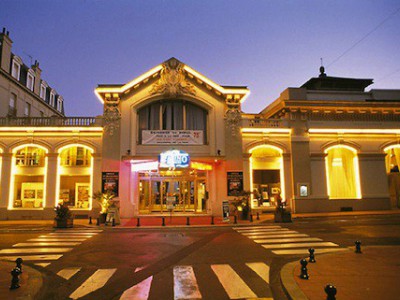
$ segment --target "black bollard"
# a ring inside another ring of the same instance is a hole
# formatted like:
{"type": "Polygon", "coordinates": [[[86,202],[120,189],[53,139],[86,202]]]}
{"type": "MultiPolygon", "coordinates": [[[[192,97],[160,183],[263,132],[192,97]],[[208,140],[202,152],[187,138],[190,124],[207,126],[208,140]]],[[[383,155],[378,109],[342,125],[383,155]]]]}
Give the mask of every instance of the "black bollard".
{"type": "Polygon", "coordinates": [[[214,216],[211,216],[211,225],[214,225],[214,216]]]}
{"type": "Polygon", "coordinates": [[[137,225],[135,226],[140,227],[141,226],[140,223],[140,218],[137,218],[137,225]]]}
{"type": "Polygon", "coordinates": [[[361,241],[357,240],[356,242],[355,240],[355,253],[362,253],[361,248],[361,241]]]}
{"type": "Polygon", "coordinates": [[[257,220],[260,220],[259,212],[257,212],[257,220]]]}
{"type": "Polygon", "coordinates": [[[250,222],[253,222],[253,216],[254,215],[250,214],[250,222]]]}
{"type": "Polygon", "coordinates": [[[23,259],[22,258],[18,258],[15,260],[16,264],[16,269],[17,267],[20,271],[20,273],[24,272],[22,271],[22,267],[23,259]]]}
{"type": "Polygon", "coordinates": [[[237,224],[237,216],[234,216],[234,224],[237,224]]]}
{"type": "Polygon", "coordinates": [[[165,219],[166,218],[162,217],[162,226],[165,226],[165,219]]]}
{"type": "Polygon", "coordinates": [[[9,289],[12,290],[16,289],[20,287],[19,282],[19,276],[21,272],[19,268],[14,268],[11,272],[12,279],[11,280],[11,284],[9,289]]]}
{"type": "Polygon", "coordinates": [[[302,259],[301,258],[300,263],[302,267],[301,266],[301,271],[300,278],[303,279],[309,279],[309,276],[307,272],[307,266],[306,268],[307,264],[308,264],[306,259],[302,259]]]}
{"type": "Polygon", "coordinates": [[[112,226],[115,227],[116,223],[115,222],[115,218],[112,218],[112,226]]]}
{"type": "Polygon", "coordinates": [[[314,263],[316,262],[314,254],[315,250],[312,248],[310,248],[308,249],[309,253],[309,261],[310,263],[314,263]]]}
{"type": "Polygon", "coordinates": [[[188,216],[186,219],[186,225],[189,226],[190,226],[190,219],[188,216]]]}
{"type": "Polygon", "coordinates": [[[327,294],[327,298],[325,299],[330,300],[336,300],[335,294],[336,296],[337,291],[336,287],[331,284],[327,284],[324,289],[326,294],[327,294]]]}

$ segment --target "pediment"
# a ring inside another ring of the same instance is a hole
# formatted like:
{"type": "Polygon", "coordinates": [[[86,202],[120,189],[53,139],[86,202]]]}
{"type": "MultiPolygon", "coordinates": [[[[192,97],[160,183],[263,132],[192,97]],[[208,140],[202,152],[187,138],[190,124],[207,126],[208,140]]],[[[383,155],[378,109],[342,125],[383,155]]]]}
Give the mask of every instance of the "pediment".
{"type": "Polygon", "coordinates": [[[239,86],[221,86],[180,61],[173,57],[161,64],[156,66],[128,83],[119,85],[113,85],[101,84],[96,88],[95,93],[101,102],[116,100],[121,99],[123,94],[133,93],[143,87],[151,84],[149,95],[161,95],[167,98],[175,98],[184,95],[196,96],[196,88],[203,89],[218,96],[224,101],[240,104],[246,99],[250,92],[247,87],[239,86]]]}

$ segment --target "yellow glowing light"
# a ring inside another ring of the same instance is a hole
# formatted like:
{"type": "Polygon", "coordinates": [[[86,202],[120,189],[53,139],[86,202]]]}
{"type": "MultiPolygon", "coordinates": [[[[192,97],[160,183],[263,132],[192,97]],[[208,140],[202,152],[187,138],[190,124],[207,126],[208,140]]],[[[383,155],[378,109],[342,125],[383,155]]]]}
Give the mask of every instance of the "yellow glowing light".
{"type": "Polygon", "coordinates": [[[364,134],[400,134],[400,129],[349,129],[329,128],[331,129],[325,128],[311,128],[307,131],[309,131],[309,133],[343,133],[364,134]]]}
{"type": "Polygon", "coordinates": [[[160,64],[138,77],[129,82],[121,87],[99,87],[94,90],[95,93],[98,98],[103,105],[105,100],[101,97],[100,93],[122,93],[132,87],[149,77],[162,70],[163,66],[160,64]]]}
{"type": "MultiPolygon", "coordinates": [[[[259,145],[250,149],[249,151],[250,155],[254,150],[262,148],[270,148],[275,150],[279,152],[280,154],[279,162],[280,166],[280,178],[281,186],[280,188],[281,192],[281,196],[284,202],[286,200],[285,185],[285,181],[284,174],[285,176],[284,169],[283,150],[278,147],[271,145],[259,145]]],[[[253,169],[252,164],[253,160],[251,156],[249,160],[250,162],[250,190],[253,191],[253,175],[252,177],[253,169]]],[[[253,203],[252,206],[253,208],[253,203]]]]}
{"type": "Polygon", "coordinates": [[[391,145],[383,149],[385,150],[382,151],[386,152],[394,148],[400,148],[400,144],[394,144],[396,145],[391,145]]]}
{"type": "Polygon", "coordinates": [[[0,127],[0,131],[28,131],[32,132],[39,131],[48,131],[52,132],[57,131],[73,131],[77,132],[82,131],[101,132],[103,131],[103,127],[67,127],[69,126],[61,127],[25,127],[19,126],[17,127],[0,127]]]}
{"type": "Polygon", "coordinates": [[[291,133],[291,129],[289,128],[259,128],[245,127],[247,128],[242,128],[241,131],[243,133],[291,133]]]}
{"type": "Polygon", "coordinates": [[[198,162],[191,162],[190,166],[192,169],[203,170],[212,170],[212,165],[204,163],[198,162]]]}
{"type": "MultiPolygon", "coordinates": [[[[94,149],[86,145],[77,143],[73,143],[75,144],[69,144],[59,148],[57,152],[58,152],[57,161],[57,172],[56,185],[55,198],[54,196],[55,202],[55,206],[58,205],[59,199],[60,190],[61,170],[61,159],[60,155],[63,150],[73,147],[81,147],[89,150],[91,154],[91,162],[89,170],[90,181],[89,186],[89,195],[93,195],[93,179],[94,159],[93,157],[94,149]]],[[[89,206],[86,210],[91,210],[92,208],[92,200],[89,200],[89,206]]],[[[90,199],[92,199],[91,196],[90,199]]]]}
{"type": "MultiPolygon", "coordinates": [[[[12,151],[13,155],[11,161],[11,178],[9,188],[9,199],[8,208],[9,210],[16,209],[13,207],[14,199],[14,192],[15,176],[17,172],[16,158],[15,155],[17,151],[25,147],[36,147],[41,149],[45,151],[46,155],[48,152],[48,149],[40,145],[36,144],[25,144],[15,147],[12,151]]],[[[43,177],[44,184],[43,182],[43,191],[42,208],[44,208],[46,203],[46,189],[48,161],[47,156],[45,158],[44,172],[43,177]]]]}

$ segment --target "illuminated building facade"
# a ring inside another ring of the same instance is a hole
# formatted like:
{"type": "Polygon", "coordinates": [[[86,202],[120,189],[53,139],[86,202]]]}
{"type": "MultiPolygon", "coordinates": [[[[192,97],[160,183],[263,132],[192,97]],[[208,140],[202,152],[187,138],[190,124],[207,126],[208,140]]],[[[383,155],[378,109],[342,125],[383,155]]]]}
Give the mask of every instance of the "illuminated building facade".
{"type": "Polygon", "coordinates": [[[258,114],[246,114],[241,111],[241,105],[250,93],[245,86],[221,86],[174,58],[172,58],[125,84],[99,85],[94,91],[105,107],[102,118],[52,118],[56,125],[50,126],[47,118],[40,118],[40,123],[23,126],[7,123],[7,118],[0,119],[1,185],[0,219],[50,218],[53,207],[60,201],[67,202],[77,215],[96,216],[99,210],[97,203],[93,203],[91,195],[98,191],[112,190],[119,200],[121,217],[126,218],[142,215],[174,213],[186,214],[222,215],[222,201],[234,199],[241,191],[251,191],[250,206],[257,211],[274,211],[279,193],[294,212],[309,212],[388,209],[399,207],[400,185],[399,167],[400,159],[400,90],[364,90],[373,81],[369,79],[351,79],[326,76],[322,68],[320,76],[311,79],[299,88],[289,88],[282,92],[280,97],[258,114]]]}

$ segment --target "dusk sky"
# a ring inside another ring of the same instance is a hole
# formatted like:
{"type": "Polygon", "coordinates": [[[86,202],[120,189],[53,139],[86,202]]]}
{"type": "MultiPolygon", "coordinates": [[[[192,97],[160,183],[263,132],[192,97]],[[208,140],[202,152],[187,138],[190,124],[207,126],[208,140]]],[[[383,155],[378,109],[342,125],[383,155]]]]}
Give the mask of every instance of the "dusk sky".
{"type": "Polygon", "coordinates": [[[278,97],[281,92],[288,87],[299,87],[311,77],[318,76],[321,56],[328,76],[364,78],[373,78],[375,83],[368,88],[379,88],[400,89],[400,0],[280,1],[227,0],[177,1],[149,1],[122,0],[106,1],[50,0],[46,1],[30,0],[0,0],[0,27],[6,27],[13,42],[13,52],[22,58],[25,64],[29,65],[31,58],[40,62],[43,79],[60,94],[64,96],[66,115],[71,116],[94,116],[102,113],[102,108],[93,91],[98,84],[127,82],[171,57],[175,57],[220,85],[231,85],[248,86],[252,93],[242,107],[244,112],[258,112],[278,97]]]}

